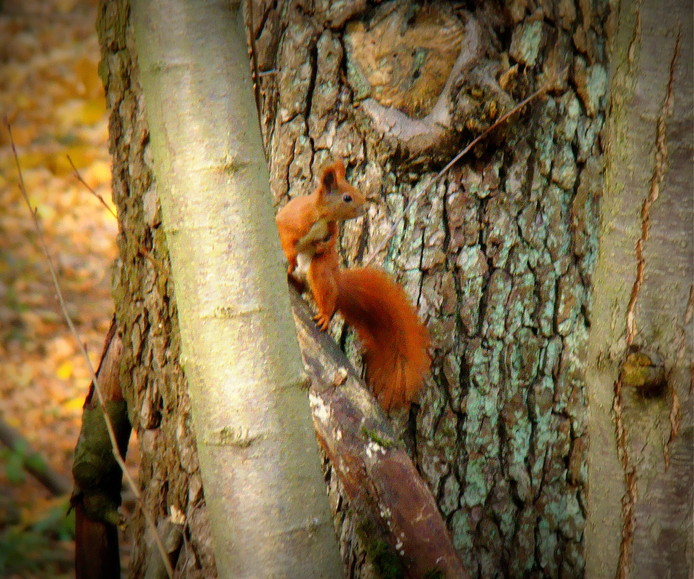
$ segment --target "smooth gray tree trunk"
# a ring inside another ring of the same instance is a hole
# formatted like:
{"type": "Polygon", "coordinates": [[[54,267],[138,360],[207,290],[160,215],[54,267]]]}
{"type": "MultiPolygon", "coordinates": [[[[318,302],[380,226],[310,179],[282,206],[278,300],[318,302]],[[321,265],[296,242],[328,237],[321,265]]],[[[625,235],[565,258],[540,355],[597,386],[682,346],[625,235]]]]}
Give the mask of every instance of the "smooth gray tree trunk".
{"type": "Polygon", "coordinates": [[[206,503],[209,508],[217,571],[221,577],[291,576],[296,577],[339,577],[341,566],[321,472],[302,364],[288,299],[252,89],[240,3],[134,0],[132,14],[156,185],[170,258],[181,333],[181,361],[188,384],[206,503]]]}
{"type": "Polygon", "coordinates": [[[589,524],[587,530],[588,575],[594,577],[690,577],[693,571],[694,419],[692,394],[694,286],[694,198],[692,186],[692,136],[694,132],[692,53],[692,4],[685,2],[621,2],[616,32],[611,45],[611,109],[608,136],[608,163],[601,218],[601,247],[594,284],[594,319],[588,363],[591,424],[589,524]],[[662,380],[651,391],[634,384],[632,373],[621,370],[628,355],[645,355],[654,367],[643,369],[662,380]]]}

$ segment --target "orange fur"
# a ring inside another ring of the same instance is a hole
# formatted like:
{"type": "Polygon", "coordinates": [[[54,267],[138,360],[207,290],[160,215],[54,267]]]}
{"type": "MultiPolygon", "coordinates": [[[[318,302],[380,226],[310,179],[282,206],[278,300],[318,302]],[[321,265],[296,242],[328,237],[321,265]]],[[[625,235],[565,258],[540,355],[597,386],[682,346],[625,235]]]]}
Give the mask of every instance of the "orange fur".
{"type": "Polygon", "coordinates": [[[427,350],[430,344],[429,333],[418,317],[416,310],[409,302],[404,290],[384,272],[373,268],[341,269],[338,279],[338,291],[337,308],[348,325],[354,327],[365,349],[364,359],[367,381],[384,410],[405,406],[411,403],[422,387],[425,376],[429,372],[431,360],[427,350]]]}
{"type": "Polygon", "coordinates": [[[340,269],[337,250],[338,222],[363,214],[366,200],[363,195],[345,180],[345,168],[340,160],[324,169],[319,185],[313,194],[293,199],[277,214],[276,221],[283,250],[289,262],[288,273],[291,281],[301,288],[306,280],[315,299],[318,312],[314,318],[321,330],[326,331],[335,312],[339,311],[348,325],[354,327],[365,349],[364,360],[367,381],[378,401],[386,411],[410,404],[420,390],[431,363],[428,351],[430,340],[426,327],[420,322],[416,310],[409,302],[403,289],[385,273],[373,268],[340,269]]]}
{"type": "Polygon", "coordinates": [[[312,194],[294,198],[281,209],[276,216],[276,220],[282,248],[289,263],[288,273],[292,274],[297,267],[297,259],[300,254],[311,256],[325,251],[325,244],[337,234],[337,221],[355,218],[364,213],[366,200],[363,194],[345,180],[345,168],[343,162],[338,160],[324,169],[318,186],[312,194]]]}
{"type": "Polygon", "coordinates": [[[366,372],[366,380],[380,404],[386,411],[409,405],[417,395],[430,368],[431,361],[428,351],[430,340],[426,327],[420,322],[416,310],[409,302],[404,290],[383,271],[371,268],[340,269],[335,237],[323,254],[314,256],[309,266],[307,279],[317,305],[318,313],[314,318],[322,331],[326,330],[336,310],[340,312],[346,323],[355,329],[365,350],[364,361],[366,372]]]}

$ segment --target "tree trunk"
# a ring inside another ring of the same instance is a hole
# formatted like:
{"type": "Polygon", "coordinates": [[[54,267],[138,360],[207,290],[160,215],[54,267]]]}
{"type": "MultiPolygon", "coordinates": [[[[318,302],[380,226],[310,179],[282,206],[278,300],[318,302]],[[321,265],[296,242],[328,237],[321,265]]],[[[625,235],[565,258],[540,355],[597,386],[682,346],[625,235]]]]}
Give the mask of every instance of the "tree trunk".
{"type": "MultiPolygon", "coordinates": [[[[100,71],[110,112],[109,146],[113,157],[113,196],[118,209],[120,228],[118,243],[120,257],[115,267],[114,296],[118,326],[124,348],[121,373],[132,426],[138,437],[141,455],[140,480],[145,507],[160,521],[185,518],[184,532],[173,551],[178,557],[176,568],[189,577],[212,577],[216,576],[209,524],[195,444],[187,386],[180,365],[180,344],[176,303],[173,294],[165,235],[162,227],[158,195],[153,183],[149,135],[145,119],[128,2],[102,2],[97,25],[102,53],[100,71]]],[[[129,573],[130,577],[143,577],[159,558],[141,512],[137,512],[129,523],[129,531],[134,538],[129,573]]],[[[172,529],[177,526],[162,522],[161,529],[172,529]]]]}
{"type": "MultiPolygon", "coordinates": [[[[595,452],[612,448],[609,476],[602,477],[598,463],[591,463],[590,531],[589,574],[606,576],[595,555],[604,548],[611,573],[616,572],[622,533],[621,503],[624,475],[610,418],[618,363],[626,345],[595,332],[613,319],[603,288],[615,279],[601,266],[596,293],[592,294],[604,169],[603,143],[610,143],[615,165],[622,140],[604,132],[608,97],[607,34],[618,22],[607,1],[543,3],[472,3],[473,14],[453,3],[300,1],[254,1],[252,35],[262,97],[261,124],[276,203],[311,190],[322,165],[339,156],[348,167],[348,178],[374,201],[367,217],[344,226],[342,246],[347,264],[358,263],[380,246],[392,224],[399,221],[398,232],[376,259],[402,282],[432,332],[434,365],[423,396],[409,412],[391,416],[437,501],[471,576],[578,577],[586,572],[584,541],[588,503],[588,432],[586,359],[590,373],[591,413],[603,422],[592,434],[595,452]],[[508,122],[460,162],[416,204],[407,205],[460,148],[523,98],[547,82],[551,91],[508,122]],[[604,342],[608,347],[609,373],[596,363],[604,342]],[[595,509],[604,496],[608,510],[595,509]]],[[[211,576],[214,572],[197,459],[190,426],[190,408],[179,365],[178,329],[157,197],[152,185],[148,147],[126,3],[103,4],[99,27],[104,58],[102,69],[111,115],[111,146],[114,157],[114,194],[122,221],[115,292],[126,357],[123,372],[134,382],[127,398],[143,457],[141,478],[148,506],[163,519],[174,505],[189,521],[177,567],[191,576],[211,576]]],[[[681,369],[691,354],[667,355],[668,387],[658,403],[674,435],[669,448],[670,471],[654,475],[664,496],[676,491],[677,473],[687,465],[692,436],[681,369]]],[[[326,473],[348,576],[367,577],[383,572],[369,553],[333,472],[326,473]]],[[[646,557],[646,536],[661,524],[644,501],[636,509],[655,526],[636,526],[635,540],[646,557]]],[[[141,576],[151,553],[137,540],[131,574],[141,576]]],[[[352,336],[336,323],[333,333],[349,352],[356,354],[352,336]]],[[[627,244],[631,276],[635,275],[633,228],[627,244]]],[[[692,318],[685,302],[674,302],[684,325],[692,318]]],[[[624,192],[610,188],[605,197],[609,216],[617,213],[608,204],[624,192]]],[[[639,420],[630,427],[628,445],[638,445],[639,420]]],[[[134,522],[137,538],[145,532],[140,518],[134,522]]],[[[643,318],[636,318],[638,329],[651,332],[643,318]]],[[[623,414],[630,413],[626,393],[621,400],[623,414]]],[[[672,52],[659,61],[667,71],[672,52]]],[[[644,188],[632,208],[640,211],[644,188]]],[[[682,47],[681,67],[691,59],[682,47]]],[[[614,327],[625,328],[619,311],[614,327]]],[[[646,306],[644,289],[636,309],[646,306]]],[[[631,280],[618,282],[631,292],[631,280]]]]}
{"type": "Polygon", "coordinates": [[[162,211],[162,228],[166,231],[181,332],[181,349],[192,407],[206,503],[209,507],[217,571],[221,577],[297,576],[336,577],[342,570],[321,472],[303,368],[286,290],[250,76],[240,3],[229,4],[227,0],[204,2],[134,0],[132,15],[156,180],[162,211]]]}
{"type": "MultiPolygon", "coordinates": [[[[138,3],[133,12],[140,64],[146,64],[142,77],[148,101],[147,114],[154,130],[149,144],[147,127],[141,119],[142,140],[128,139],[129,143],[145,145],[143,172],[147,172],[146,190],[141,192],[148,235],[164,229],[171,252],[181,318],[182,353],[186,358],[205,485],[205,499],[210,508],[217,570],[223,576],[258,576],[262,574],[337,576],[341,571],[318,462],[317,449],[290,312],[269,198],[263,220],[262,182],[267,180],[249,83],[238,82],[249,73],[242,27],[229,48],[229,39],[242,23],[229,5],[189,9],[138,3]],[[152,187],[149,158],[158,164],[157,188],[152,187]],[[249,185],[248,174],[259,176],[249,185]],[[165,102],[179,90],[177,100],[165,102]],[[241,68],[234,73],[231,62],[241,68]]],[[[207,525],[201,503],[191,504],[187,498],[202,499],[195,449],[188,439],[172,462],[162,466],[161,476],[144,477],[145,507],[154,514],[178,570],[185,574],[215,575],[207,529],[191,525],[207,525]],[[197,551],[179,558],[182,542],[189,538],[181,529],[196,532],[197,551]],[[186,461],[187,452],[193,478],[177,471],[186,461]],[[173,483],[181,486],[182,494],[173,497],[168,491],[173,483]]],[[[170,440],[160,439],[165,446],[191,432],[187,389],[182,381],[171,394],[184,408],[180,414],[163,400],[141,438],[166,436],[160,421],[176,420],[170,440]]],[[[168,272],[155,261],[146,240],[132,239],[140,255],[147,258],[144,272],[124,266],[122,274],[166,286],[165,302],[173,302],[168,272]]],[[[159,574],[158,556],[149,540],[137,551],[132,573],[137,576],[159,574]]],[[[137,92],[140,71],[130,61],[122,71],[110,69],[106,87],[121,90],[125,77],[137,92]]],[[[149,395],[163,397],[159,363],[144,378],[149,395]]],[[[131,382],[130,407],[145,412],[149,403],[137,399],[138,385],[131,382]]],[[[144,461],[158,470],[162,456],[145,451],[144,461]]],[[[138,344],[129,342],[126,369],[138,353],[138,344]]],[[[124,40],[132,57],[128,19],[124,40]]],[[[118,326],[127,335],[130,312],[118,326]]],[[[134,119],[122,116],[112,121],[128,126],[134,119]]],[[[117,32],[120,27],[106,24],[105,34],[117,32]]],[[[138,302],[130,295],[120,304],[138,302]]],[[[117,49],[112,39],[107,39],[108,49],[117,49]]],[[[150,341],[148,327],[142,340],[150,341]]]]}
{"type": "MultiPolygon", "coordinates": [[[[586,505],[586,402],[583,364],[591,315],[590,287],[596,255],[599,196],[602,189],[603,154],[600,139],[605,117],[607,85],[605,30],[608,2],[543,4],[531,11],[521,2],[509,3],[503,11],[491,3],[478,4],[474,15],[440,2],[421,7],[405,0],[381,4],[309,2],[255,4],[254,31],[263,97],[263,125],[276,200],[308,192],[321,166],[331,157],[343,157],[352,181],[375,201],[366,221],[347,223],[342,241],[349,263],[356,263],[375,249],[406,204],[461,147],[513,104],[547,81],[553,83],[552,92],[496,133],[495,138],[463,160],[416,207],[409,207],[395,237],[376,260],[395,272],[427,321],[434,340],[434,370],[419,405],[394,419],[446,517],[469,572],[477,576],[581,576],[584,569],[583,537],[586,505]]],[[[352,576],[372,575],[346,502],[334,498],[344,552],[352,576]]],[[[339,492],[339,482],[331,480],[332,492],[339,492]]]]}
{"type": "Polygon", "coordinates": [[[690,577],[692,572],[692,512],[694,480],[694,452],[692,398],[694,274],[692,170],[691,165],[694,126],[692,110],[692,3],[647,1],[642,3],[625,1],[619,7],[618,26],[611,46],[612,76],[608,166],[602,212],[601,242],[594,287],[594,320],[588,364],[591,417],[590,485],[590,523],[587,530],[588,573],[592,576],[640,577],[690,577]]]}

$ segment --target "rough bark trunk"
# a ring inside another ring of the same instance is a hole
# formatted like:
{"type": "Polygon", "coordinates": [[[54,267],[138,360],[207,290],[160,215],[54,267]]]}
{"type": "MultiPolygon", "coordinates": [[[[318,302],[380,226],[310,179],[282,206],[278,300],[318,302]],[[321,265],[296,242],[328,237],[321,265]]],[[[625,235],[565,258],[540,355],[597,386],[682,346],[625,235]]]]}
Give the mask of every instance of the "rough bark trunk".
{"type": "MultiPolygon", "coordinates": [[[[402,1],[379,4],[311,2],[255,2],[254,32],[263,97],[263,127],[277,202],[308,191],[318,170],[331,156],[344,158],[351,180],[375,201],[366,222],[349,222],[342,237],[348,263],[356,263],[377,246],[392,222],[402,216],[403,207],[462,145],[532,90],[556,76],[551,94],[497,133],[497,137],[460,163],[417,207],[410,207],[397,234],[377,260],[394,271],[426,318],[434,340],[434,370],[419,405],[395,421],[440,505],[468,568],[474,576],[581,576],[584,568],[583,537],[586,501],[586,403],[583,365],[591,313],[590,288],[595,259],[603,161],[600,137],[605,117],[607,82],[604,23],[608,14],[608,2],[542,4],[532,9],[524,2],[476,4],[474,15],[441,3],[418,8],[419,3],[402,1]],[[460,75],[446,83],[450,71],[460,75]]],[[[345,501],[334,498],[345,557],[352,576],[372,574],[345,501]]],[[[331,489],[339,492],[339,483],[331,478],[331,489]]]]}

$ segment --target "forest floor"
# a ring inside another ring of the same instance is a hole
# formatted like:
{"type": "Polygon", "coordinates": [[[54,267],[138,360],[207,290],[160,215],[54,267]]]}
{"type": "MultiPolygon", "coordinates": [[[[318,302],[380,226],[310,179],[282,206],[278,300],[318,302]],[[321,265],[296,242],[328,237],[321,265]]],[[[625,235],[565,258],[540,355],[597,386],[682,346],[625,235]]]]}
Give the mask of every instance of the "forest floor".
{"type": "MultiPolygon", "coordinates": [[[[117,220],[74,176],[68,158],[69,154],[84,181],[111,205],[108,127],[103,88],[97,72],[100,56],[95,29],[97,0],[0,0],[0,145],[0,422],[18,431],[49,468],[61,474],[71,484],[71,462],[81,423],[82,406],[90,383],[87,361],[79,355],[76,339],[70,332],[59,307],[45,256],[39,246],[30,213],[21,196],[15,164],[4,119],[9,119],[28,195],[39,216],[48,250],[54,263],[69,312],[93,364],[97,365],[112,313],[111,280],[116,251],[117,220]]],[[[9,449],[0,443],[0,577],[72,577],[73,533],[71,519],[66,516],[69,495],[54,496],[21,467],[27,461],[38,461],[22,448],[9,449]]]]}

